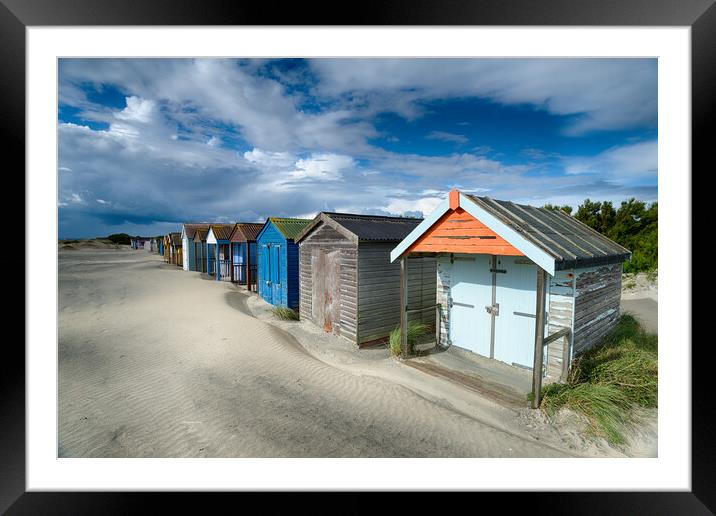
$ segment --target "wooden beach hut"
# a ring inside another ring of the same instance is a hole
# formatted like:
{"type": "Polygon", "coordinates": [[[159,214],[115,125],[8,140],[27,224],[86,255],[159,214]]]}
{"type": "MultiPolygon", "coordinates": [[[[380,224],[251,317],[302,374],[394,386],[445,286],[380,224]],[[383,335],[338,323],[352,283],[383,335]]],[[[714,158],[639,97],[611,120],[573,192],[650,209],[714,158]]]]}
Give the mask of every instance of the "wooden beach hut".
{"type": "Polygon", "coordinates": [[[182,265],[184,270],[191,271],[196,271],[196,264],[194,238],[195,232],[199,229],[208,229],[209,224],[201,223],[186,223],[182,225],[181,239],[182,239],[183,258],[182,265]]]}
{"type": "MultiPolygon", "coordinates": [[[[437,301],[441,307],[441,340],[504,363],[533,369],[534,406],[538,406],[542,381],[564,380],[575,356],[591,347],[613,327],[619,318],[622,265],[631,256],[628,250],[563,212],[470,195],[453,190],[443,202],[391,252],[391,261],[399,261],[403,271],[410,255],[431,255],[437,257],[437,301]]],[[[405,327],[411,306],[407,295],[410,279],[404,273],[401,280],[401,327],[405,327]]]]}
{"type": "Polygon", "coordinates": [[[262,223],[237,223],[234,228],[229,238],[230,244],[230,252],[232,268],[231,271],[231,281],[242,285],[246,285],[248,291],[256,291],[257,265],[257,249],[256,238],[263,227],[262,223]]]}
{"type": "Polygon", "coordinates": [[[310,223],[311,219],[285,218],[269,217],[256,238],[258,253],[258,293],[264,300],[273,305],[286,306],[295,310],[299,309],[298,247],[294,241],[295,237],[310,223]]]}
{"type": "Polygon", "coordinates": [[[169,233],[163,236],[163,255],[165,263],[171,263],[171,238],[169,233]]]}
{"type": "Polygon", "coordinates": [[[182,266],[182,247],[181,232],[173,232],[169,234],[170,238],[170,263],[171,263],[180,267],[182,266]]]}
{"type": "Polygon", "coordinates": [[[199,228],[195,231],[192,244],[194,247],[194,270],[203,273],[207,273],[208,262],[207,253],[206,237],[208,233],[208,229],[199,228]]]}
{"type": "Polygon", "coordinates": [[[234,228],[235,224],[213,224],[209,226],[206,238],[208,262],[208,274],[222,281],[231,281],[230,241],[229,238],[234,228]]]}
{"type": "MultiPolygon", "coordinates": [[[[338,335],[360,346],[384,341],[399,323],[400,293],[400,265],[390,261],[390,251],[421,223],[422,219],[322,212],[295,238],[299,246],[300,280],[300,315],[327,331],[338,335]]],[[[409,295],[412,307],[428,307],[427,311],[416,311],[410,318],[432,324],[435,320],[436,276],[436,259],[431,256],[416,256],[409,259],[408,268],[411,281],[409,295]]]]}

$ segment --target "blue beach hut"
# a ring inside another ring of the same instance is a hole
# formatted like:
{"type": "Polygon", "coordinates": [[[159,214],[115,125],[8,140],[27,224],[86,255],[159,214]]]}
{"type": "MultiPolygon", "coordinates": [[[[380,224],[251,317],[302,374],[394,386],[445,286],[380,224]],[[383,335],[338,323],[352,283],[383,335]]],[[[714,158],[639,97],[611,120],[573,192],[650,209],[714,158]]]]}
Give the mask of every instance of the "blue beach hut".
{"type": "Polygon", "coordinates": [[[299,303],[299,260],[298,245],[293,241],[312,220],[305,219],[269,217],[256,238],[258,253],[258,293],[268,303],[278,306],[286,306],[297,311],[299,303]]]}

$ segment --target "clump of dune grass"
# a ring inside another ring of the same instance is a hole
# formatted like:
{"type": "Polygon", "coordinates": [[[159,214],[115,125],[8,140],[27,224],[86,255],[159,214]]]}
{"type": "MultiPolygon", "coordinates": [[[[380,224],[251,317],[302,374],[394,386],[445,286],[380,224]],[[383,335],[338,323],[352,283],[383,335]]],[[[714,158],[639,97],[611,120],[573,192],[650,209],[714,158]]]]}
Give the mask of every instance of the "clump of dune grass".
{"type": "Polygon", "coordinates": [[[585,417],[593,434],[605,437],[610,443],[621,444],[625,442],[624,433],[635,421],[635,408],[640,407],[657,407],[658,367],[658,341],[656,335],[646,333],[634,317],[624,314],[620,319],[616,327],[597,345],[583,354],[575,361],[566,384],[551,384],[542,389],[541,408],[548,414],[553,414],[563,407],[569,408],[585,417]]]}
{"type": "Polygon", "coordinates": [[[283,306],[276,306],[271,309],[271,313],[280,319],[285,320],[299,320],[299,316],[297,312],[289,307],[283,306]]]}
{"type": "MultiPolygon", "coordinates": [[[[421,322],[414,321],[408,323],[407,335],[408,347],[408,353],[412,354],[416,339],[426,334],[430,328],[430,326],[421,322]]],[[[400,327],[397,327],[389,333],[389,347],[390,351],[393,356],[399,356],[401,353],[401,332],[400,327]]]]}

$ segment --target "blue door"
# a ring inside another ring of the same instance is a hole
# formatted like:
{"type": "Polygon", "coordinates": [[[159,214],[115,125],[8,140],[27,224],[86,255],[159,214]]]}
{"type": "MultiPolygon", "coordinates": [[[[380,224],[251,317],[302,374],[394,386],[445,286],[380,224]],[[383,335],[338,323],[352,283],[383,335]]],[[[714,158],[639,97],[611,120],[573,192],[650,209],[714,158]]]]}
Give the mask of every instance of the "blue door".
{"type": "Polygon", "coordinates": [[[491,316],[485,308],[492,305],[492,288],[491,255],[472,255],[470,256],[455,256],[452,268],[450,319],[450,339],[453,344],[472,351],[490,358],[491,338],[491,316]]]}
{"type": "Polygon", "coordinates": [[[536,287],[537,265],[524,257],[498,256],[497,261],[496,288],[496,297],[499,304],[499,314],[496,318],[495,347],[495,358],[508,364],[525,366],[533,368],[534,352],[536,312],[536,287]]]}
{"type": "Polygon", "coordinates": [[[281,250],[281,246],[276,244],[270,245],[270,284],[272,295],[272,304],[281,304],[281,298],[282,300],[281,291],[282,286],[281,283],[280,270],[281,250]]]}
{"type": "Polygon", "coordinates": [[[269,246],[266,244],[261,244],[259,251],[259,265],[260,275],[258,289],[263,299],[268,302],[272,303],[271,289],[270,285],[269,246]]]}

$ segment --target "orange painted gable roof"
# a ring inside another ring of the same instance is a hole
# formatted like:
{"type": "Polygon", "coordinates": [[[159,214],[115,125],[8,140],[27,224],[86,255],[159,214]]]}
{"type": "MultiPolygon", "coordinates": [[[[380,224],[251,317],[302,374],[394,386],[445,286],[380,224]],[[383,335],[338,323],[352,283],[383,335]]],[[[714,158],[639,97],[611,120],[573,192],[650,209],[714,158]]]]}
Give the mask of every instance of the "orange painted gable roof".
{"type": "Polygon", "coordinates": [[[448,211],[409,248],[407,252],[439,252],[483,254],[510,256],[524,256],[520,251],[457,205],[456,207],[448,211]]]}

